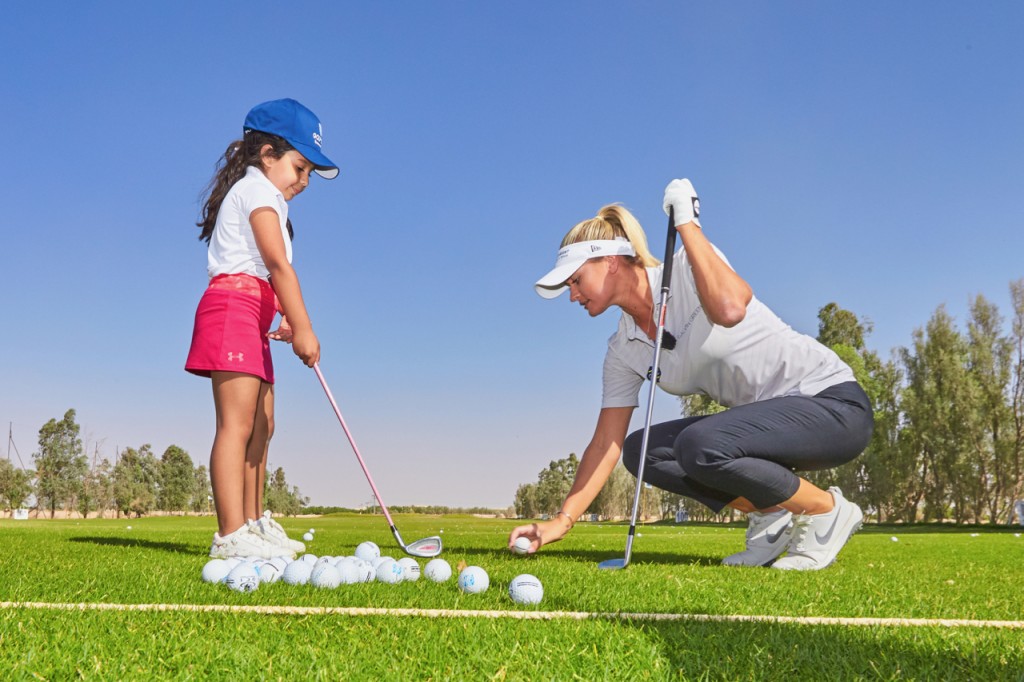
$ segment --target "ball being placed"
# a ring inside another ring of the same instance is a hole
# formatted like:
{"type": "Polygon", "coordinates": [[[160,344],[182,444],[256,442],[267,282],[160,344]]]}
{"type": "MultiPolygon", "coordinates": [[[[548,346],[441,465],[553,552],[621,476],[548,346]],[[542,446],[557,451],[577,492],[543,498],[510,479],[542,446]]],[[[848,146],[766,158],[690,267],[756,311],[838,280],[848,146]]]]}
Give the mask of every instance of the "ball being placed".
{"type": "Polygon", "coordinates": [[[517,554],[524,555],[528,553],[531,543],[531,542],[526,536],[520,536],[513,542],[512,551],[517,554]]]}
{"type": "Polygon", "coordinates": [[[400,558],[397,563],[403,568],[403,581],[410,582],[414,582],[419,579],[421,571],[419,564],[413,559],[408,557],[400,558]]]}
{"type": "Polygon", "coordinates": [[[465,593],[470,594],[481,593],[488,589],[489,585],[489,577],[486,571],[482,568],[478,566],[469,566],[463,569],[458,578],[458,587],[465,593]]]}
{"type": "Polygon", "coordinates": [[[431,580],[439,583],[447,581],[452,576],[452,568],[446,560],[439,558],[435,558],[428,562],[423,570],[424,575],[431,580]]]}
{"type": "Polygon", "coordinates": [[[543,586],[537,577],[529,574],[522,574],[515,577],[511,582],[509,586],[509,594],[512,600],[518,604],[524,604],[531,605],[540,603],[543,597],[543,586]]]}
{"type": "Polygon", "coordinates": [[[370,541],[359,543],[355,550],[355,556],[365,561],[372,562],[376,559],[381,556],[380,550],[377,544],[370,541]]]}
{"type": "Polygon", "coordinates": [[[255,564],[248,562],[244,562],[239,564],[230,571],[224,580],[224,582],[230,589],[241,592],[252,592],[259,588],[259,576],[255,564]]]}

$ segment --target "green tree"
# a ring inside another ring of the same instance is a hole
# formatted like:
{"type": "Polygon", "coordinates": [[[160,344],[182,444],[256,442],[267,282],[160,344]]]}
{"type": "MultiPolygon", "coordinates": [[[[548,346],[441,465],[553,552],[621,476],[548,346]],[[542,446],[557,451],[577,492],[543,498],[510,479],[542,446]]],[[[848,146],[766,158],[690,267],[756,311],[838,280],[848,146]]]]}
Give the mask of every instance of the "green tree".
{"type": "Polygon", "coordinates": [[[854,313],[843,309],[836,303],[830,302],[821,308],[818,313],[819,329],[817,340],[824,345],[831,348],[837,345],[846,345],[859,352],[865,349],[865,339],[874,328],[868,319],[858,319],[854,313]]]}
{"type": "Polygon", "coordinates": [[[4,510],[11,510],[22,507],[33,491],[32,480],[35,474],[30,470],[23,470],[16,467],[7,459],[0,459],[0,504],[4,510]]]}
{"type": "Polygon", "coordinates": [[[120,514],[140,516],[152,510],[155,506],[159,490],[159,462],[153,454],[148,443],[138,449],[128,448],[123,452],[113,471],[115,505],[120,514]]]}
{"type": "Polygon", "coordinates": [[[543,514],[553,514],[557,512],[568,493],[575,477],[579,462],[574,452],[566,458],[550,462],[548,467],[539,473],[537,485],[537,500],[539,511],[543,514]]]}
{"type": "Polygon", "coordinates": [[[193,495],[190,504],[191,511],[196,512],[208,512],[211,510],[212,490],[210,480],[206,466],[200,465],[193,470],[193,495]]]}
{"type": "Polygon", "coordinates": [[[90,513],[97,512],[101,513],[113,505],[113,491],[112,468],[108,460],[104,459],[101,463],[93,467],[88,471],[83,479],[82,490],[78,498],[77,510],[82,514],[83,518],[87,518],[90,513]]]}
{"type": "Polygon", "coordinates": [[[286,479],[284,469],[279,467],[272,474],[268,471],[265,477],[264,496],[265,505],[271,512],[290,516],[298,514],[308,502],[308,498],[303,497],[298,487],[290,487],[286,479]]]}
{"type": "Polygon", "coordinates": [[[528,483],[519,485],[516,491],[513,505],[517,516],[523,518],[535,518],[539,517],[540,513],[537,501],[537,484],[533,483],[528,483]]]}
{"type": "Polygon", "coordinates": [[[186,451],[175,445],[171,445],[164,452],[159,466],[160,483],[158,501],[158,508],[167,511],[186,511],[193,497],[196,482],[192,460],[186,451]]]}
{"type": "Polygon", "coordinates": [[[50,419],[39,431],[39,450],[34,454],[37,480],[35,493],[40,507],[50,508],[52,519],[58,505],[70,505],[81,489],[82,481],[88,469],[87,460],[83,453],[83,444],[79,437],[80,427],[75,421],[76,411],[69,408],[62,420],[50,419]]]}

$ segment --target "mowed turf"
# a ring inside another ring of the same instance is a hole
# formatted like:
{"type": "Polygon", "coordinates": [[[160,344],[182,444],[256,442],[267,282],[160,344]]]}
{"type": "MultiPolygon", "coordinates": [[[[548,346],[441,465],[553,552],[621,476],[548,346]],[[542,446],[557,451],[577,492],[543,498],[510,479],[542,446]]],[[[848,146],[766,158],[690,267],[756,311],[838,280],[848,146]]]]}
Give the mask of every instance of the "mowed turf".
{"type": "MultiPolygon", "coordinates": [[[[514,522],[458,516],[400,516],[396,519],[406,541],[441,532],[448,562],[480,565],[490,574],[491,588],[483,594],[463,595],[454,583],[359,584],[327,590],[276,583],[245,595],[200,580],[214,526],[213,519],[171,517],[126,520],[0,521],[0,602],[59,604],[138,604],[427,609],[454,611],[564,612],[870,618],[1024,621],[1023,540],[1013,529],[867,527],[855,536],[835,565],[826,571],[805,573],[722,567],[719,559],[743,546],[744,528],[694,524],[642,526],[634,546],[633,565],[623,571],[599,571],[596,563],[622,554],[627,527],[622,524],[579,524],[566,540],[526,559],[509,554],[504,546],[514,522]],[[507,595],[508,582],[518,573],[534,573],[544,584],[545,598],[538,607],[517,606],[507,595]]],[[[786,679],[813,675],[830,679],[910,679],[1019,680],[1024,674],[1024,628],[915,626],[819,625],[775,622],[659,621],[646,618],[521,620],[511,617],[254,613],[226,612],[72,610],[16,606],[0,609],[0,667],[10,679],[376,679],[786,679]]],[[[317,529],[307,551],[319,555],[350,555],[359,541],[372,540],[393,557],[403,556],[381,517],[344,515],[281,521],[293,537],[317,529]]]]}

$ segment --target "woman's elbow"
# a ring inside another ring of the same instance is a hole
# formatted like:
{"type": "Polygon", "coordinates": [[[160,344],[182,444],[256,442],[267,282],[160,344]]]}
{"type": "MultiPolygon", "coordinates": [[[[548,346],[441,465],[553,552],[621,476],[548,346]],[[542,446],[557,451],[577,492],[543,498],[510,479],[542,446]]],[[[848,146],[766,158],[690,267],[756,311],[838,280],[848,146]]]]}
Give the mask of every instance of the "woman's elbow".
{"type": "Polygon", "coordinates": [[[716,308],[713,315],[709,315],[709,319],[715,324],[729,328],[735,326],[744,320],[747,311],[747,307],[752,298],[752,292],[748,287],[740,296],[722,300],[716,308]]]}

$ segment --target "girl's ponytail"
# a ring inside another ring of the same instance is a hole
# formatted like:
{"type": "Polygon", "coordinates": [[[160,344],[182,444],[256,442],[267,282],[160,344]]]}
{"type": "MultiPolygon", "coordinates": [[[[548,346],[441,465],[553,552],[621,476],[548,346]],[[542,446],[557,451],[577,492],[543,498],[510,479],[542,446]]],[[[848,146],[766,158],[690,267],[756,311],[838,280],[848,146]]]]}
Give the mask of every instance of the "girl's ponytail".
{"type": "MultiPolygon", "coordinates": [[[[267,153],[277,160],[293,147],[281,137],[262,132],[250,130],[244,134],[243,138],[229,144],[222,157],[218,162],[214,176],[203,193],[206,198],[204,202],[200,221],[195,224],[201,228],[200,240],[209,243],[213,233],[219,211],[225,197],[230,188],[244,176],[248,166],[254,166],[262,170],[263,166],[261,155],[264,146],[269,144],[272,149],[267,153]]],[[[287,225],[289,237],[293,238],[293,229],[289,218],[287,225]]]]}
{"type": "Polygon", "coordinates": [[[599,240],[609,240],[621,237],[628,239],[637,254],[631,259],[644,267],[655,267],[661,262],[650,253],[645,234],[637,219],[624,207],[618,204],[610,204],[601,208],[596,217],[579,223],[568,232],[562,242],[561,247],[582,241],[599,240]]]}

